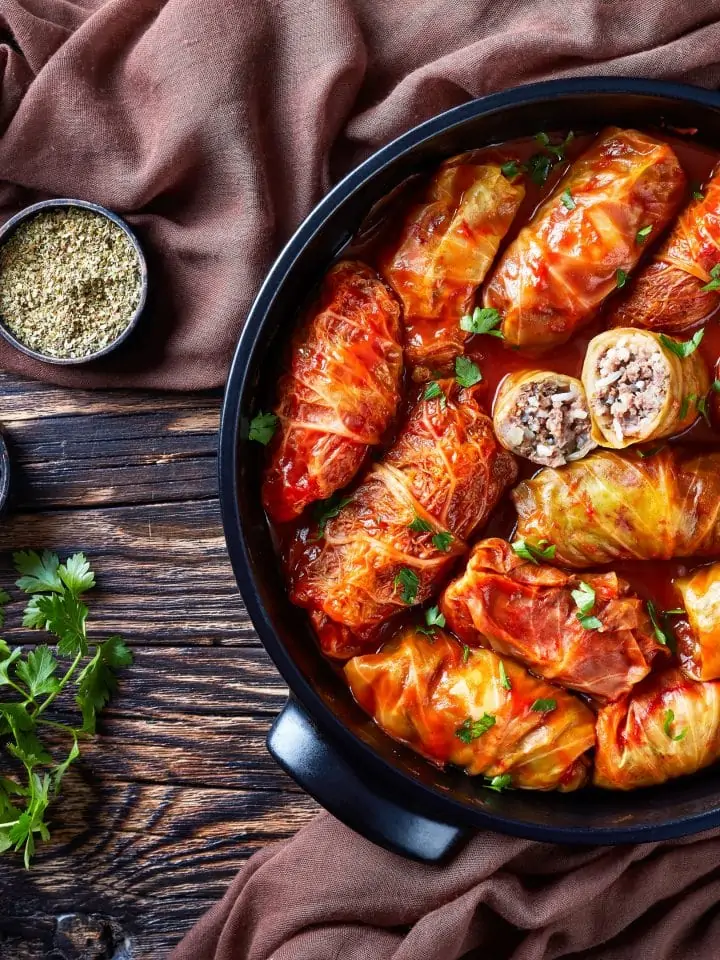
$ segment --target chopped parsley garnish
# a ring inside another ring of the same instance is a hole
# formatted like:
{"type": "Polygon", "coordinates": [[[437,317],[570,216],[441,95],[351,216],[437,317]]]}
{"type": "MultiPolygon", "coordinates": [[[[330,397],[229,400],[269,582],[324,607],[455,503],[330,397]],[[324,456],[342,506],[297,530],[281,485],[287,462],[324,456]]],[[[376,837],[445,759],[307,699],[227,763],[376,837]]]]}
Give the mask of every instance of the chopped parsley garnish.
{"type": "Polygon", "coordinates": [[[316,504],[313,513],[314,518],[317,523],[317,531],[314,539],[319,539],[324,537],[328,522],[339,515],[340,511],[352,501],[352,497],[348,496],[342,496],[339,492],[316,504]]]}
{"type": "Polygon", "coordinates": [[[668,635],[667,633],[660,624],[660,619],[654,603],[650,600],[647,600],[647,608],[653,628],[654,634],[658,642],[664,646],[668,646],[668,635]]]}
{"type": "Polygon", "coordinates": [[[435,637],[437,628],[444,628],[446,624],[446,618],[440,611],[437,605],[429,607],[425,612],[425,626],[421,626],[417,628],[417,632],[424,634],[431,639],[435,637]]]}
{"type": "Polygon", "coordinates": [[[419,579],[416,573],[408,568],[404,567],[399,570],[393,581],[396,589],[399,589],[401,598],[403,602],[409,605],[415,603],[419,587],[419,579]]]}
{"type": "Polygon", "coordinates": [[[720,379],[715,379],[711,385],[712,390],[715,392],[720,392],[720,379]]]}
{"type": "Polygon", "coordinates": [[[251,420],[249,431],[249,439],[260,443],[266,445],[270,442],[275,432],[278,422],[278,417],[272,413],[259,413],[251,420]]]}
{"type": "Polygon", "coordinates": [[[493,790],[497,792],[501,792],[511,787],[512,783],[512,779],[510,774],[503,774],[490,778],[486,778],[484,785],[487,789],[493,790]]]}
{"type": "Polygon", "coordinates": [[[668,616],[685,615],[686,612],[684,608],[675,608],[673,609],[665,610],[663,615],[668,616]]]}
{"type": "Polygon", "coordinates": [[[413,532],[420,533],[429,532],[434,529],[430,523],[418,515],[416,514],[414,520],[408,525],[408,529],[413,532]]]}
{"type": "Polygon", "coordinates": [[[494,715],[484,713],[480,719],[474,720],[467,718],[455,731],[457,737],[467,745],[484,734],[495,725],[496,719],[494,715]]]}
{"type": "Polygon", "coordinates": [[[716,264],[710,271],[711,280],[700,289],[704,290],[716,290],[720,288],[720,264],[716,264]]]}
{"type": "Polygon", "coordinates": [[[512,690],[511,682],[507,674],[505,666],[502,660],[500,662],[499,669],[500,681],[503,688],[507,690],[512,690]]]}
{"type": "Polygon", "coordinates": [[[466,332],[478,335],[485,334],[501,338],[504,336],[498,328],[502,321],[502,317],[497,309],[486,307],[482,308],[476,307],[472,314],[466,314],[461,317],[460,322],[460,328],[466,332]]]}
{"type": "Polygon", "coordinates": [[[425,400],[430,400],[441,396],[442,390],[438,382],[434,380],[428,383],[424,391],[423,398],[425,400]]]}
{"type": "Polygon", "coordinates": [[[467,644],[463,644],[463,655],[462,657],[463,663],[467,663],[471,654],[471,648],[467,644]]]}
{"type": "Polygon", "coordinates": [[[531,156],[525,165],[525,167],[532,181],[538,186],[543,186],[547,180],[554,163],[551,157],[542,153],[536,153],[531,156]]]}
{"type": "Polygon", "coordinates": [[[636,450],[638,456],[642,459],[650,457],[661,451],[665,447],[664,443],[645,450],[639,449],[636,450]]]}
{"type": "Polygon", "coordinates": [[[588,614],[592,611],[596,598],[595,590],[585,581],[580,581],[577,589],[571,591],[571,595],[579,611],[578,617],[588,614]]]}
{"type": "Polygon", "coordinates": [[[543,713],[550,712],[556,709],[557,705],[557,701],[553,698],[541,698],[536,700],[535,700],[530,709],[535,712],[541,712],[543,713]]]}
{"type": "Polygon", "coordinates": [[[502,174],[509,180],[515,179],[520,174],[520,168],[517,162],[513,160],[505,162],[501,167],[502,174]]]}
{"type": "Polygon", "coordinates": [[[697,200],[702,200],[705,196],[699,183],[697,182],[692,184],[692,197],[697,200]]]}
{"type": "Polygon", "coordinates": [[[535,136],[535,140],[541,144],[542,146],[547,147],[550,143],[550,139],[547,133],[540,131],[535,136]]]}
{"type": "Polygon", "coordinates": [[[709,426],[711,425],[708,406],[708,399],[705,395],[697,399],[696,407],[697,411],[703,418],[709,426]]]}
{"type": "Polygon", "coordinates": [[[596,616],[588,615],[587,616],[578,614],[578,619],[583,628],[589,630],[600,630],[602,627],[602,623],[596,616]]]}
{"type": "Polygon", "coordinates": [[[471,360],[464,356],[458,356],[455,361],[455,374],[457,382],[463,387],[468,388],[482,381],[482,374],[478,366],[471,360]]]}
{"type": "Polygon", "coordinates": [[[567,187],[561,195],[561,202],[566,209],[570,211],[576,208],[576,203],[572,196],[570,191],[567,187]]]}
{"type": "Polygon", "coordinates": [[[616,272],[616,286],[619,290],[626,284],[628,273],[619,267],[616,272]]]}
{"type": "Polygon", "coordinates": [[[643,244],[651,233],[653,229],[653,224],[644,227],[639,230],[636,235],[636,242],[639,244],[643,244]]]}
{"type": "MultiPolygon", "coordinates": [[[[673,353],[682,359],[687,357],[694,353],[700,344],[704,336],[705,329],[701,328],[687,341],[678,341],[664,334],[659,334],[659,338],[662,344],[673,353]]],[[[720,286],[720,279],[717,284],[720,286]]]]}
{"type": "Polygon", "coordinates": [[[540,560],[550,560],[554,558],[556,550],[556,546],[545,539],[541,539],[536,545],[529,540],[521,539],[515,541],[511,544],[513,551],[520,557],[533,563],[538,564],[540,560]]]}
{"type": "Polygon", "coordinates": [[[674,735],[671,730],[671,727],[675,719],[674,711],[672,709],[668,709],[664,715],[663,730],[667,737],[676,742],[683,740],[687,733],[687,727],[683,728],[680,732],[674,735]]]}
{"type": "Polygon", "coordinates": [[[452,534],[445,531],[435,533],[431,539],[432,544],[439,550],[443,552],[448,552],[454,539],[452,534]]]}

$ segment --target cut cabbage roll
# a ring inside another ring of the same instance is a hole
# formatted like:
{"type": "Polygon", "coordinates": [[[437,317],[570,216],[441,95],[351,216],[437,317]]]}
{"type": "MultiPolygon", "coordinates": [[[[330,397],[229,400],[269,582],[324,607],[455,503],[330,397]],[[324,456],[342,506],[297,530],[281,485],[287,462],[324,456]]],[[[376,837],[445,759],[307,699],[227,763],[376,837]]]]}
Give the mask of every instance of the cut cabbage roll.
{"type": "Polygon", "coordinates": [[[496,163],[473,163],[462,155],[442,165],[431,181],[421,201],[409,214],[397,247],[386,256],[381,271],[403,301],[405,329],[405,357],[415,380],[420,381],[450,371],[469,334],[461,329],[459,321],[472,307],[476,291],[486,275],[524,197],[525,189],[520,181],[510,183],[496,163]]]}
{"type": "Polygon", "coordinates": [[[448,625],[466,644],[484,646],[518,660],[544,678],[598,698],[610,700],[623,696],[649,673],[649,663],[663,649],[656,641],[644,602],[632,592],[628,584],[613,573],[576,575],[519,557],[506,541],[495,538],[481,541],[473,550],[464,573],[447,586],[440,604],[448,625]]]}
{"type": "Polygon", "coordinates": [[[466,541],[484,524],[506,487],[517,477],[515,459],[496,442],[490,419],[479,409],[475,389],[460,389],[455,381],[436,381],[424,392],[431,398],[419,400],[397,440],[383,460],[373,465],[359,487],[324,527],[324,534],[319,540],[296,538],[290,557],[291,600],[309,610],[324,652],[332,657],[347,657],[374,640],[373,629],[399,612],[427,600],[456,557],[466,552],[466,541]]]}
{"type": "Polygon", "coordinates": [[[583,386],[576,378],[549,371],[532,370],[510,373],[501,383],[494,403],[493,420],[496,435],[505,448],[518,455],[545,466],[559,466],[567,462],[581,458],[598,445],[591,435],[591,420],[583,386]]]}
{"type": "Polygon", "coordinates": [[[670,779],[695,772],[715,762],[720,756],[720,682],[695,682],[686,678],[679,669],[673,669],[650,677],[629,696],[602,708],[597,719],[597,741],[594,782],[597,786],[620,790],[627,790],[664,783],[670,779]]]}
{"type": "Polygon", "coordinates": [[[679,623],[676,627],[678,642],[678,652],[685,674],[696,680],[712,680],[720,678],[720,562],[696,570],[692,575],[677,580],[675,584],[679,591],[687,614],[688,624],[679,623]]]}
{"type": "Polygon", "coordinates": [[[592,435],[599,445],[618,449],[637,443],[664,438],[682,432],[699,417],[698,405],[706,396],[711,381],[704,358],[697,350],[683,358],[667,344],[679,342],[667,337],[664,344],[658,334],[645,330],[625,328],[607,330],[590,341],[583,366],[582,379],[592,415],[592,435]]]}
{"type": "Polygon", "coordinates": [[[504,661],[490,650],[478,649],[466,657],[460,644],[440,630],[431,639],[408,626],[378,653],[355,657],[345,667],[345,674],[355,698],[385,732],[437,764],[453,763],[471,775],[502,777],[505,785],[523,789],[571,791],[583,785],[588,778],[589,764],[586,753],[594,745],[594,715],[582,701],[533,677],[510,659],[504,661]]]}
{"type": "Polygon", "coordinates": [[[720,303],[720,289],[706,287],[715,277],[716,268],[720,262],[720,168],[716,168],[702,195],[692,202],[681,214],[668,237],[648,264],[637,275],[627,298],[619,302],[609,321],[620,326],[639,326],[653,330],[682,333],[707,321],[716,311],[720,303]]]}
{"type": "Polygon", "coordinates": [[[545,539],[555,546],[553,562],[563,566],[586,568],[623,559],[669,559],[674,557],[711,556],[720,552],[720,453],[691,454],[676,448],[665,448],[642,459],[634,453],[596,452],[582,460],[558,469],[544,468],[535,477],[519,484],[512,493],[518,514],[517,537],[533,542],[545,539]]]}
{"type": "Polygon", "coordinates": [[[557,187],[506,251],[484,291],[484,306],[497,309],[503,317],[502,332],[508,344],[542,348],[567,341],[576,330],[593,318],[610,292],[623,285],[643,252],[642,233],[649,227],[656,235],[669,223],[681,200],[686,177],[671,147],[639,131],[613,128],[604,131],[585,154],[573,163],[557,187]]]}
{"type": "Polygon", "coordinates": [[[402,357],[400,307],[390,291],[371,268],[358,261],[342,261],[325,277],[317,303],[293,340],[290,370],[279,382],[277,407],[278,424],[262,489],[263,504],[272,519],[279,522],[292,520],[314,501],[326,498],[349,483],[362,465],[369,448],[380,443],[397,410],[400,397],[403,366],[402,357]]]}

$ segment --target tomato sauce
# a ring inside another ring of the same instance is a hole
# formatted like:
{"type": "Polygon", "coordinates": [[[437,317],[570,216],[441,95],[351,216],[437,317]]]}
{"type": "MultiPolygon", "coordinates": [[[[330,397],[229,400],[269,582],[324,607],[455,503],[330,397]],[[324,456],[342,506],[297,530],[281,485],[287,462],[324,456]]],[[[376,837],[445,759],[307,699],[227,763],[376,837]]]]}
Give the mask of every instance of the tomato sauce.
{"type": "MultiPolygon", "coordinates": [[[[483,376],[482,399],[486,410],[490,414],[498,386],[509,373],[531,369],[546,369],[579,378],[588,342],[605,328],[604,315],[612,307],[615,297],[626,293],[620,291],[607,300],[601,313],[592,323],[575,333],[569,342],[540,354],[510,347],[499,338],[488,336],[475,336],[468,341],[464,352],[479,366],[483,376]]],[[[417,175],[404,183],[371,211],[356,236],[337,258],[357,257],[377,267],[388,250],[397,243],[405,214],[427,182],[427,175],[417,175]]],[[[714,560],[705,557],[697,560],[646,561],[616,562],[611,568],[629,582],[639,595],[654,602],[659,611],[680,607],[680,598],[673,585],[674,580],[714,560]]],[[[565,173],[568,167],[592,142],[597,132],[576,134],[566,149],[564,162],[554,164],[544,185],[539,187],[526,177],[526,194],[512,227],[500,247],[494,264],[565,173]]],[[[688,202],[692,192],[706,181],[720,158],[720,154],[693,139],[692,134],[683,137],[666,130],[651,129],[652,133],[670,144],[677,155],[688,179],[688,202]]],[[[710,425],[701,419],[682,435],[666,442],[694,445],[704,450],[720,449],[720,393],[712,393],[709,408],[710,425]]],[[[538,141],[531,137],[470,152],[473,159],[525,162],[540,149],[538,141]]],[[[481,536],[500,536],[511,540],[517,517],[512,502],[507,494],[496,508],[481,536]]],[[[699,348],[713,376],[720,377],[720,323],[717,316],[706,323],[704,338],[699,348]]],[[[296,535],[309,529],[311,510],[296,523],[274,527],[274,532],[280,553],[287,565],[289,544],[296,535]]],[[[405,401],[398,422],[386,439],[386,446],[391,443],[409,408],[417,399],[421,390],[406,379],[405,401]]],[[[526,460],[519,460],[521,479],[531,477],[540,468],[526,460]]],[[[648,243],[638,270],[661,240],[659,236],[648,243]]],[[[568,131],[556,131],[550,135],[553,143],[562,141],[568,131]]]]}

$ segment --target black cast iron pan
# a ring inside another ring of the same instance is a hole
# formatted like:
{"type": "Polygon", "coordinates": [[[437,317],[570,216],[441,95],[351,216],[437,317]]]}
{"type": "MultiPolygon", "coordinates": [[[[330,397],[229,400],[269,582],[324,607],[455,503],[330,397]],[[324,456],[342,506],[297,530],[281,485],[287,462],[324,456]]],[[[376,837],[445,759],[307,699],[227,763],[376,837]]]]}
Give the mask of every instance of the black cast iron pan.
{"type": "Polygon", "coordinates": [[[351,238],[373,205],[408,177],[465,150],[550,129],[613,125],[697,127],[697,140],[720,148],[720,94],[691,87],[647,80],[598,78],[553,81],[519,88],[462,105],[420,125],[381,150],[346,177],[312,212],[279,256],[262,287],[246,321],[229,375],[220,434],[220,493],[228,549],[240,590],[261,640],[290,688],[290,699],[267,737],[270,752],[288,773],[334,815],[370,839],[406,856],[433,862],[444,858],[472,829],[490,829],[537,840],[589,844],[648,842],[689,834],[720,825],[720,766],[661,787],[619,794],[590,789],[566,795],[513,791],[497,795],[463,774],[440,771],[384,735],[359,708],[317,648],[304,613],[290,604],[260,501],[263,448],[247,439],[250,420],[259,409],[268,409],[277,377],[277,360],[297,318],[298,307],[351,238]]]}

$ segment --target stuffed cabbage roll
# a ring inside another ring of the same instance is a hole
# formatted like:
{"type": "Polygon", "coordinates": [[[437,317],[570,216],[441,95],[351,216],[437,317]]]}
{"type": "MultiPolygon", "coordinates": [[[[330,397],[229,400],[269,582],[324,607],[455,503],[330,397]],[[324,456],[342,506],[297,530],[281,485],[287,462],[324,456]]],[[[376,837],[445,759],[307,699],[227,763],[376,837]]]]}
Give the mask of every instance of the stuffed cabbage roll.
{"type": "Polygon", "coordinates": [[[592,414],[592,435],[599,445],[619,449],[632,444],[668,437],[687,429],[699,417],[698,406],[709,390],[710,378],[706,363],[697,349],[683,358],[670,346],[679,342],[666,336],[664,343],[659,335],[646,330],[619,328],[606,331],[589,342],[581,376],[592,414]]]}
{"type": "Polygon", "coordinates": [[[518,556],[506,541],[495,538],[481,541],[472,551],[466,570],[445,589],[440,606],[453,632],[469,645],[481,645],[518,660],[544,678],[602,699],[613,700],[623,695],[650,672],[649,663],[663,648],[657,643],[644,602],[631,592],[629,585],[614,573],[575,575],[544,564],[529,561],[518,556]]]}
{"type": "Polygon", "coordinates": [[[604,131],[585,154],[573,163],[557,187],[506,251],[484,292],[484,306],[497,309],[503,317],[502,331],[507,343],[528,347],[545,347],[564,342],[595,315],[606,297],[624,282],[644,251],[640,235],[649,228],[657,234],[669,223],[681,200],[686,177],[670,146],[638,131],[613,128],[604,131]]]}
{"type": "Polygon", "coordinates": [[[369,448],[380,443],[397,410],[401,389],[403,365],[402,361],[400,308],[391,292],[369,266],[357,261],[342,261],[325,278],[316,305],[294,339],[289,372],[279,382],[277,408],[278,426],[272,445],[262,491],[263,504],[274,521],[292,520],[311,502],[326,498],[352,480],[361,466],[369,448]]]}
{"type": "Polygon", "coordinates": [[[714,272],[720,262],[720,167],[714,172],[701,197],[697,198],[683,211],[666,240],[652,259],[637,275],[627,298],[619,302],[611,316],[611,322],[621,326],[639,326],[654,330],[681,333],[706,322],[715,312],[720,304],[720,289],[706,287],[716,277],[714,272]]]}
{"type": "Polygon", "coordinates": [[[373,465],[351,498],[328,521],[319,540],[297,538],[290,556],[291,600],[309,611],[325,654],[345,658],[373,641],[373,628],[412,605],[425,602],[456,557],[466,552],[466,542],[483,524],[508,484],[516,478],[515,460],[496,441],[490,419],[479,409],[475,389],[460,389],[455,381],[437,381],[413,410],[406,425],[383,460],[373,465]]]}
{"type": "Polygon", "coordinates": [[[679,591],[687,614],[687,624],[681,623],[676,626],[679,656],[685,673],[696,680],[712,680],[720,678],[720,562],[696,570],[691,576],[677,580],[675,584],[679,591]]]}
{"type": "Polygon", "coordinates": [[[714,681],[699,683],[687,679],[678,668],[650,677],[629,696],[602,708],[598,714],[594,784],[610,789],[627,790],[659,784],[676,777],[693,773],[715,762],[720,756],[720,682],[714,681]]]}
{"type": "Polygon", "coordinates": [[[403,302],[405,329],[405,357],[415,380],[420,381],[450,371],[454,358],[462,352],[463,343],[469,335],[460,328],[459,321],[472,307],[476,291],[488,272],[500,244],[515,216],[525,193],[522,182],[509,182],[496,163],[473,163],[459,156],[442,165],[431,181],[420,203],[410,212],[397,247],[385,257],[382,272],[403,302]]]}
{"type": "Polygon", "coordinates": [[[591,421],[583,384],[576,378],[549,371],[531,370],[511,373],[501,383],[494,403],[493,416],[494,429],[499,440],[505,448],[518,455],[545,466],[558,466],[583,457],[598,445],[591,435],[591,421]]]}
{"type": "Polygon", "coordinates": [[[462,647],[445,633],[439,631],[430,639],[408,626],[378,653],[356,657],[345,666],[346,678],[357,701],[389,736],[403,742],[436,764],[451,763],[463,768],[468,774],[503,778],[506,785],[523,789],[571,791],[581,786],[587,781],[589,764],[586,753],[594,744],[594,715],[584,703],[567,693],[533,677],[511,660],[503,661],[491,651],[478,648],[465,658],[462,647]]]}

